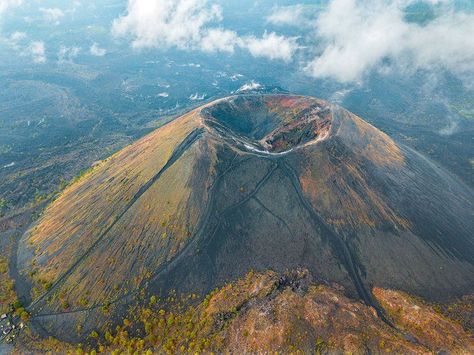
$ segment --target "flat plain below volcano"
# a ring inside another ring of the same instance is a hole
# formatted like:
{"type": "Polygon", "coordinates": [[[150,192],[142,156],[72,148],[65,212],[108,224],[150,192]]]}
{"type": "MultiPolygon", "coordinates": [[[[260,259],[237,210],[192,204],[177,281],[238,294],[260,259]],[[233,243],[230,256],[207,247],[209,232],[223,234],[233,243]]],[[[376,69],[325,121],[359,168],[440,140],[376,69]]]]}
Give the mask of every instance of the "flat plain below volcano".
{"type": "Polygon", "coordinates": [[[189,112],[96,165],[57,198],[23,237],[18,248],[18,267],[23,279],[19,285],[31,285],[29,292],[20,294],[34,323],[44,333],[70,340],[80,340],[110,319],[103,310],[119,315],[142,294],[165,294],[169,291],[203,294],[243,276],[250,270],[273,270],[277,272],[304,267],[321,283],[342,285],[346,295],[362,300],[382,313],[371,291],[373,287],[401,290],[433,301],[448,300],[474,291],[474,244],[473,191],[457,178],[415,151],[400,144],[350,112],[315,98],[284,95],[240,95],[219,100],[189,112]]]}

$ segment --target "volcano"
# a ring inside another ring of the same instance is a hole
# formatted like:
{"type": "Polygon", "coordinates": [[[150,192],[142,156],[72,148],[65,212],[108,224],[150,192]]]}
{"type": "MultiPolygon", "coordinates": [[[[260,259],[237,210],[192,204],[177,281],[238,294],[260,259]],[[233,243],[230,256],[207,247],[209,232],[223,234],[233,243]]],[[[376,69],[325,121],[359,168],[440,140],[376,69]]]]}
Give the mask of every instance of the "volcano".
{"type": "Polygon", "coordinates": [[[473,191],[457,178],[415,151],[395,141],[354,114],[316,98],[285,95],[252,95],[235,96],[215,101],[185,114],[96,165],[61,194],[22,238],[18,253],[18,267],[31,291],[24,295],[32,319],[45,333],[74,338],[77,323],[85,324],[78,334],[79,338],[107,320],[104,310],[122,310],[147,293],[165,294],[170,291],[202,294],[244,275],[251,270],[273,270],[277,272],[304,267],[321,283],[342,285],[346,294],[379,309],[370,290],[375,287],[401,290],[431,300],[446,300],[474,291],[474,244],[473,191]]]}

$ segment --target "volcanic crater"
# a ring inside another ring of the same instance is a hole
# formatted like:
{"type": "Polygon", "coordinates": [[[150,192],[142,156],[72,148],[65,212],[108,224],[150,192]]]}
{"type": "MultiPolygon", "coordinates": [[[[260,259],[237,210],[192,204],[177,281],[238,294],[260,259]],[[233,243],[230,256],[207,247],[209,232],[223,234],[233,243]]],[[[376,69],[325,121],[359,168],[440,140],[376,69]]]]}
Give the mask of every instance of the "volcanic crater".
{"type": "Polygon", "coordinates": [[[118,315],[145,293],[166,294],[169,290],[202,294],[244,275],[250,270],[273,270],[277,272],[304,267],[320,282],[340,285],[346,294],[359,299],[379,310],[371,291],[374,286],[401,290],[433,300],[448,299],[474,291],[474,248],[473,191],[458,179],[420,154],[397,142],[350,112],[315,98],[285,95],[255,95],[225,98],[191,111],[160,128],[97,165],[60,195],[21,239],[18,252],[18,268],[32,291],[21,294],[33,321],[48,334],[79,341],[108,320],[103,308],[118,315]],[[75,326],[85,324],[78,333],[75,326]]]}
{"type": "Polygon", "coordinates": [[[279,100],[277,105],[274,101],[261,97],[240,96],[229,100],[222,100],[207,108],[203,109],[201,113],[206,124],[216,130],[220,135],[228,140],[232,140],[242,148],[265,154],[280,153],[287,153],[299,147],[314,143],[327,137],[331,129],[332,117],[331,104],[316,99],[308,100],[301,99],[300,107],[294,107],[291,100],[279,100]]]}

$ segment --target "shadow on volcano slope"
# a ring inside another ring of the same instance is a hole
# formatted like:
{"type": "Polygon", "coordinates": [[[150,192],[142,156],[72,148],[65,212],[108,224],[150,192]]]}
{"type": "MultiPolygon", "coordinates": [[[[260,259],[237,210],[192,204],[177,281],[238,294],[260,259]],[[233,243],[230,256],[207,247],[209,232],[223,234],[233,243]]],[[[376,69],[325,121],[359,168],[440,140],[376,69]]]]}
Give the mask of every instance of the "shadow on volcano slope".
{"type": "Polygon", "coordinates": [[[321,282],[335,282],[344,286],[347,293],[379,309],[370,292],[372,286],[402,290],[433,300],[444,300],[474,291],[474,257],[473,192],[455,177],[414,151],[393,141],[386,135],[349,112],[314,98],[280,95],[245,95],[222,99],[186,114],[119,152],[97,166],[86,176],[65,190],[23,238],[18,251],[18,268],[33,284],[32,301],[28,308],[37,327],[60,338],[79,340],[110,319],[108,314],[118,314],[142,292],[161,293],[174,289],[180,292],[203,293],[247,273],[249,269],[282,271],[304,266],[321,282]],[[76,324],[84,325],[76,335],[76,324]]]}

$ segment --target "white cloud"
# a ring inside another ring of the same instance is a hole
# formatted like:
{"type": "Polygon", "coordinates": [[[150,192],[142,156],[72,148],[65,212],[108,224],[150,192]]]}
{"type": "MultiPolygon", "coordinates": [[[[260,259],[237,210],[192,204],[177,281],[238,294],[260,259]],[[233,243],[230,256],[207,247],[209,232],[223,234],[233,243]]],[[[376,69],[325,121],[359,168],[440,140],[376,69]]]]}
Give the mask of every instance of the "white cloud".
{"type": "Polygon", "coordinates": [[[10,10],[15,7],[22,5],[23,1],[21,0],[0,0],[0,25],[8,10],[10,10]]]}
{"type": "Polygon", "coordinates": [[[61,45],[58,52],[58,61],[61,62],[68,62],[73,61],[74,57],[75,59],[79,53],[80,53],[81,49],[80,47],[69,47],[62,45],[61,45]]]}
{"type": "Polygon", "coordinates": [[[296,26],[300,26],[306,23],[312,13],[309,9],[309,7],[301,4],[286,6],[278,6],[273,8],[271,14],[267,18],[267,22],[276,25],[285,26],[283,25],[296,26]]]}
{"type": "Polygon", "coordinates": [[[282,60],[287,62],[291,60],[295,51],[298,47],[295,38],[288,38],[276,34],[272,32],[271,34],[265,33],[262,38],[249,37],[244,40],[245,46],[254,57],[265,57],[273,60],[276,59],[282,60]]]}
{"type": "Polygon", "coordinates": [[[237,90],[236,93],[238,93],[248,91],[258,90],[263,88],[263,86],[259,83],[252,80],[251,82],[246,83],[237,90]]]}
{"type": "Polygon", "coordinates": [[[199,42],[202,37],[202,33],[206,25],[213,22],[221,20],[221,11],[218,5],[208,6],[206,0],[128,0],[127,14],[115,20],[113,24],[113,33],[117,36],[131,36],[133,39],[132,45],[137,48],[164,47],[177,47],[183,49],[187,49],[199,42]]]}
{"type": "Polygon", "coordinates": [[[25,32],[21,32],[17,31],[17,32],[12,33],[9,39],[13,43],[17,43],[27,38],[27,36],[25,32]]]}
{"type": "Polygon", "coordinates": [[[93,43],[93,45],[91,46],[89,51],[92,56],[94,56],[101,57],[106,55],[107,51],[106,49],[100,47],[97,43],[93,43]]]}
{"type": "Polygon", "coordinates": [[[190,95],[189,98],[191,101],[201,101],[205,99],[206,98],[206,94],[205,93],[201,95],[200,95],[197,93],[190,95]]]}
{"type": "MultiPolygon", "coordinates": [[[[321,13],[315,25],[318,40],[322,49],[306,68],[310,74],[316,77],[329,77],[343,82],[359,81],[367,72],[381,65],[384,60],[407,69],[430,69],[442,67],[457,73],[474,72],[474,42],[472,38],[474,31],[474,15],[457,12],[451,9],[446,9],[433,20],[424,25],[406,21],[403,9],[411,0],[372,1],[342,0],[332,0],[326,10],[321,13]]],[[[429,0],[430,3],[439,3],[439,0],[429,0]]]]}
{"type": "Polygon", "coordinates": [[[59,24],[59,20],[60,20],[64,17],[64,13],[61,9],[57,8],[40,8],[40,11],[43,15],[44,20],[51,23],[58,24],[59,24]]]}
{"type": "Polygon", "coordinates": [[[0,0],[0,20],[2,16],[8,9],[19,6],[22,4],[22,0],[0,0]]]}
{"type": "Polygon", "coordinates": [[[215,28],[207,30],[205,34],[202,38],[200,42],[200,46],[203,51],[208,52],[224,52],[233,53],[236,47],[240,42],[238,35],[233,31],[215,28]]]}
{"type": "Polygon", "coordinates": [[[331,103],[342,104],[346,96],[351,93],[354,88],[354,87],[350,88],[347,88],[335,91],[330,97],[329,100],[331,103]]]}
{"type": "Polygon", "coordinates": [[[19,45],[27,39],[27,35],[26,33],[17,31],[17,32],[12,33],[11,35],[6,38],[4,38],[5,43],[9,45],[15,49],[18,50],[22,47],[19,45]]]}
{"type": "Polygon", "coordinates": [[[414,34],[407,39],[407,48],[412,54],[415,65],[422,68],[436,66],[443,66],[455,72],[463,72],[474,71],[474,15],[470,15],[461,13],[450,13],[440,17],[423,28],[418,27],[413,30],[414,34]]]}
{"type": "Polygon", "coordinates": [[[252,36],[241,37],[234,31],[219,27],[219,24],[222,20],[222,10],[218,4],[209,4],[207,0],[129,0],[126,14],[118,18],[113,22],[112,33],[115,37],[126,37],[131,39],[133,47],[138,49],[149,48],[177,48],[185,50],[200,50],[206,52],[222,52],[233,53],[238,48],[249,50],[252,55],[271,59],[290,60],[296,48],[296,39],[288,38],[271,33],[259,38],[252,36]]]}
{"type": "Polygon", "coordinates": [[[44,42],[40,41],[33,41],[28,48],[30,54],[34,62],[40,64],[45,63],[47,59],[45,53],[45,46],[44,42]]]}

